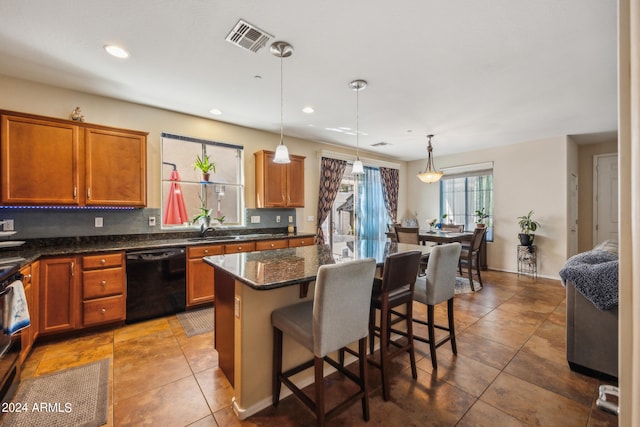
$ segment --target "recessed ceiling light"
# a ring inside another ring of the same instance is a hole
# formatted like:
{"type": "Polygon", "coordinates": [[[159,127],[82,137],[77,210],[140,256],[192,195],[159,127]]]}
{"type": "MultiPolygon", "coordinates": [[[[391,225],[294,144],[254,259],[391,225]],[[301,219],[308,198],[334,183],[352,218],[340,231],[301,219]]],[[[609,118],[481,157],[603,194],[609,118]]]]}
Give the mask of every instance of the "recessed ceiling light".
{"type": "Polygon", "coordinates": [[[115,57],[124,59],[129,57],[129,53],[124,49],[121,47],[114,45],[105,45],[104,48],[109,54],[115,57]]]}
{"type": "Polygon", "coordinates": [[[222,113],[222,111],[216,108],[212,108],[214,109],[209,110],[210,113],[214,115],[221,115],[222,113]]]}
{"type": "Polygon", "coordinates": [[[307,106],[302,109],[303,112],[309,114],[314,113],[314,111],[313,107],[309,106],[307,106]]]}

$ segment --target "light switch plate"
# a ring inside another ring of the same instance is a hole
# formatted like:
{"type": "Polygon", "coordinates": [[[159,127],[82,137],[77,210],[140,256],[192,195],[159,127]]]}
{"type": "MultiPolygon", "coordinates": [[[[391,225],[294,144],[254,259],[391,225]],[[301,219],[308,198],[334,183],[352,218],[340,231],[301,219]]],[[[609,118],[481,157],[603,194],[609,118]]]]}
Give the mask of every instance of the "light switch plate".
{"type": "Polygon", "coordinates": [[[101,217],[95,217],[95,221],[94,224],[96,228],[99,228],[103,227],[103,218],[101,217]]]}
{"type": "Polygon", "coordinates": [[[260,223],[260,216],[251,216],[250,219],[251,223],[260,223]]]}
{"type": "Polygon", "coordinates": [[[150,227],[156,226],[156,220],[155,216],[150,216],[148,219],[148,223],[150,227]]]}
{"type": "Polygon", "coordinates": [[[280,215],[277,215],[276,218],[276,223],[280,223],[281,222],[281,218],[280,215]]]}

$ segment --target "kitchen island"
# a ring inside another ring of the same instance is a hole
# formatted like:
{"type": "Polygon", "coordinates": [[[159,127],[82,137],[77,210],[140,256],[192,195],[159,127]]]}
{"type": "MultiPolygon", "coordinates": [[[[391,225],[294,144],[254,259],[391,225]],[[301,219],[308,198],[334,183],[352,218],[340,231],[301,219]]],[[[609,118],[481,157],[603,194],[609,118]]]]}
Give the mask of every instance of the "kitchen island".
{"type": "MultiPolygon", "coordinates": [[[[318,269],[322,265],[371,257],[375,258],[379,267],[383,266],[386,255],[420,249],[426,258],[431,250],[429,246],[403,244],[381,241],[361,240],[349,243],[347,252],[334,254],[328,245],[311,246],[205,257],[204,261],[215,269],[215,347],[218,352],[219,365],[234,389],[233,408],[239,418],[243,419],[271,405],[272,343],[271,311],[313,298],[313,289],[318,269]]],[[[285,369],[310,358],[310,352],[285,337],[283,364],[285,369]]],[[[293,379],[301,386],[312,382],[313,373],[306,370],[293,379]]]]}

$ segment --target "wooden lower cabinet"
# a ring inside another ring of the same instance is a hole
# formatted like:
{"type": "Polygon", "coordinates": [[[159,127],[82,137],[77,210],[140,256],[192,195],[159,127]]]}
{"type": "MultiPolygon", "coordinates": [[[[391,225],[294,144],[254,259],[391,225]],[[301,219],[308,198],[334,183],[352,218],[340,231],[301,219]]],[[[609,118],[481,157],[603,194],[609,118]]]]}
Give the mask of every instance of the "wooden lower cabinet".
{"type": "Polygon", "coordinates": [[[19,271],[23,276],[23,283],[31,325],[20,332],[21,340],[20,362],[23,363],[31,350],[38,335],[38,317],[39,319],[38,306],[39,262],[37,261],[23,268],[19,271]]]}
{"type": "Polygon", "coordinates": [[[115,252],[86,255],[82,257],[82,326],[87,327],[112,322],[126,320],[126,276],[124,264],[124,252],[115,252]]]}
{"type": "Polygon", "coordinates": [[[40,316],[39,323],[39,334],[47,334],[71,331],[79,326],[81,315],[79,279],[80,275],[77,257],[57,257],[41,259],[40,264],[39,311],[40,316]]]}
{"type": "Polygon", "coordinates": [[[214,292],[214,272],[212,267],[206,264],[203,260],[204,256],[219,255],[224,253],[224,245],[208,245],[204,246],[191,247],[187,249],[187,276],[186,281],[187,285],[186,294],[186,307],[189,308],[199,305],[213,302],[215,297],[214,292]]]}

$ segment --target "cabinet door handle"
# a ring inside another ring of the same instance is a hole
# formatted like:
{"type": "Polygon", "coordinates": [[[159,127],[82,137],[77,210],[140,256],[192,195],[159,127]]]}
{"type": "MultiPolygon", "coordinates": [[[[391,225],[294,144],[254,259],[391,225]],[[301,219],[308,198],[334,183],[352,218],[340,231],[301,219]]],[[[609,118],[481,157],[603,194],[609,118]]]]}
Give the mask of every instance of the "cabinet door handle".
{"type": "Polygon", "coordinates": [[[77,188],[78,187],[74,186],[73,191],[73,199],[76,199],[77,197],[77,188]]]}
{"type": "Polygon", "coordinates": [[[103,307],[100,311],[101,314],[105,314],[106,313],[106,309],[104,308],[103,307]]]}
{"type": "Polygon", "coordinates": [[[89,187],[87,190],[87,198],[90,199],[91,199],[91,190],[89,187]]]}
{"type": "Polygon", "coordinates": [[[105,259],[101,259],[100,262],[101,265],[105,265],[106,264],[106,260],[105,259]]]}
{"type": "Polygon", "coordinates": [[[70,265],[70,270],[71,276],[74,276],[75,274],[75,262],[71,262],[70,265]]]}
{"type": "Polygon", "coordinates": [[[100,283],[101,286],[104,287],[105,287],[107,282],[104,280],[103,279],[100,283]]]}
{"type": "Polygon", "coordinates": [[[210,253],[209,252],[208,249],[205,249],[203,252],[206,254],[210,253]]]}

